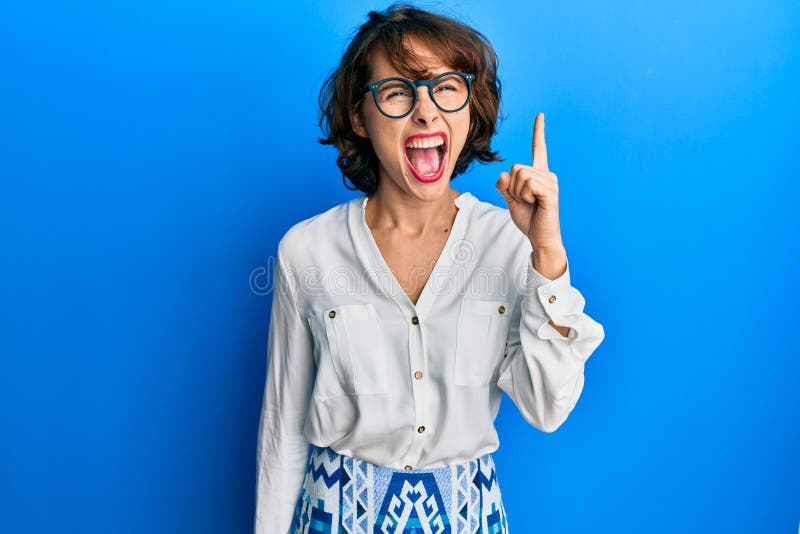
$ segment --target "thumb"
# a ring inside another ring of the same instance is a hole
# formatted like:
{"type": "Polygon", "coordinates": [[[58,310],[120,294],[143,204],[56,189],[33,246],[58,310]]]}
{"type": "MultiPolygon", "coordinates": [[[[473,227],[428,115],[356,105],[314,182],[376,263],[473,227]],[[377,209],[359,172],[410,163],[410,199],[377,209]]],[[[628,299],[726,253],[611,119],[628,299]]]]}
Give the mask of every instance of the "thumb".
{"type": "Polygon", "coordinates": [[[495,185],[495,186],[508,204],[513,200],[511,196],[508,192],[508,187],[510,183],[510,177],[509,173],[505,172],[501,172],[498,180],[495,185]]]}

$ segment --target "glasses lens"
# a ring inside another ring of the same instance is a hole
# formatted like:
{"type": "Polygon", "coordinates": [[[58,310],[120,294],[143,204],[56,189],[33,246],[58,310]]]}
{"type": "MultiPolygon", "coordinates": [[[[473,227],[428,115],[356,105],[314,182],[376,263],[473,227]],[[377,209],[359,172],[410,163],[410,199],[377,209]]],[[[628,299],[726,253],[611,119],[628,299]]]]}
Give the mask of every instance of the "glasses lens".
{"type": "Polygon", "coordinates": [[[390,80],[379,87],[377,93],[377,103],[382,112],[390,116],[400,116],[409,112],[414,102],[414,88],[410,83],[399,80],[390,80]]]}
{"type": "Polygon", "coordinates": [[[435,84],[433,94],[433,99],[441,108],[447,111],[453,111],[457,110],[466,104],[469,94],[469,88],[467,79],[463,76],[459,74],[449,74],[444,76],[435,84]]]}

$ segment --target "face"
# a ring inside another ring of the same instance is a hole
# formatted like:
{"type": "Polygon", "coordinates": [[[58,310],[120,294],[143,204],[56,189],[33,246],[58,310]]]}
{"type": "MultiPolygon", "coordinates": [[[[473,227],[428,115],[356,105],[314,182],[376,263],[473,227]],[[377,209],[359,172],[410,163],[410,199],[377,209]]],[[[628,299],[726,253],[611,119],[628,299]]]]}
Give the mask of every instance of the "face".
{"type": "MultiPolygon", "coordinates": [[[[392,187],[422,200],[431,200],[447,194],[450,189],[449,181],[458,156],[464,146],[469,129],[471,102],[461,110],[454,112],[445,112],[439,109],[430,98],[428,87],[422,86],[417,88],[418,96],[414,109],[403,118],[388,118],[377,109],[371,92],[364,94],[360,106],[361,112],[350,116],[355,134],[369,138],[379,160],[379,188],[392,187]],[[421,150],[407,145],[435,145],[439,136],[445,141],[441,149],[429,148],[421,150]],[[423,138],[410,139],[421,134],[423,138]]],[[[405,77],[392,67],[382,49],[377,49],[371,56],[368,82],[372,83],[390,77],[405,77]]],[[[409,47],[424,60],[424,65],[434,76],[443,72],[459,70],[446,65],[442,65],[430,49],[412,39],[409,47]]]]}

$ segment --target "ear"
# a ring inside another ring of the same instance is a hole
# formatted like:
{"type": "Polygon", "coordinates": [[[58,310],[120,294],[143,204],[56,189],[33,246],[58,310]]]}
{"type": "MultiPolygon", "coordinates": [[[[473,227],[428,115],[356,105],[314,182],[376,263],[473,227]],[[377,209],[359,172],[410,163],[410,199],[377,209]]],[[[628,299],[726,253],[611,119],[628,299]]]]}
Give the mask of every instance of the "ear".
{"type": "Polygon", "coordinates": [[[350,112],[349,116],[352,128],[355,133],[361,137],[368,138],[369,136],[367,131],[364,125],[364,122],[361,111],[360,106],[358,106],[350,112]]]}

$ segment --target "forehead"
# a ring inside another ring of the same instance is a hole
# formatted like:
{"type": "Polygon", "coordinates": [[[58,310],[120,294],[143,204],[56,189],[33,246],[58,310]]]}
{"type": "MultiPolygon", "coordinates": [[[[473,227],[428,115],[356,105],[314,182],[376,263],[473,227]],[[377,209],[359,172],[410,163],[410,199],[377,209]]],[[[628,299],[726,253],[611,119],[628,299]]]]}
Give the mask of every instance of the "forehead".
{"type": "Polygon", "coordinates": [[[406,53],[404,58],[389,58],[386,49],[381,45],[376,46],[371,52],[369,58],[369,79],[373,81],[389,77],[397,76],[414,78],[424,76],[432,76],[439,73],[457,69],[449,65],[444,64],[442,58],[435,53],[432,46],[418,39],[406,38],[404,42],[404,49],[406,53]]]}

